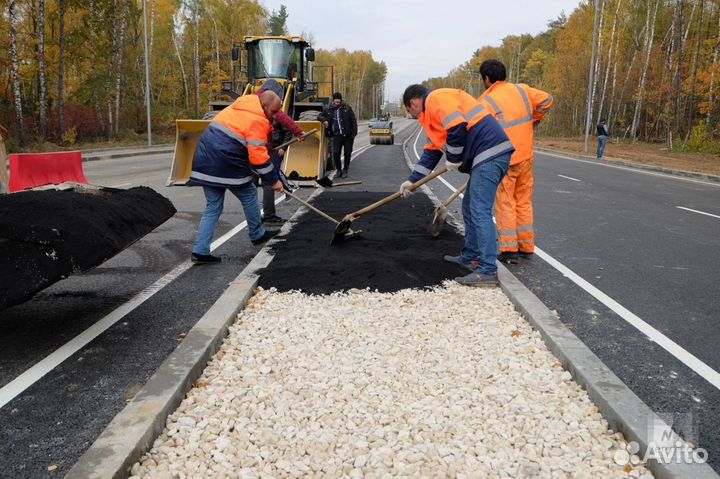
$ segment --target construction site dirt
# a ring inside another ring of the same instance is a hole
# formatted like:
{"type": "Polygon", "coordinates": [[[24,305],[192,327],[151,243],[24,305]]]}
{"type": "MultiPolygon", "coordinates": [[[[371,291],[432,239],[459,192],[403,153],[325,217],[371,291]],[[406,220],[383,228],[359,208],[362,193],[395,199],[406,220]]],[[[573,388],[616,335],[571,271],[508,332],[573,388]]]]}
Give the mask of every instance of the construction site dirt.
{"type": "Polygon", "coordinates": [[[0,310],[28,299],[38,291],[76,272],[86,272],[113,256],[160,225],[175,213],[175,208],[169,200],[148,187],[137,187],[127,190],[105,188],[100,190],[66,191],[51,190],[29,191],[0,196],[0,256],[2,263],[0,270],[0,310]]]}
{"type": "MultiPolygon", "coordinates": [[[[436,285],[464,274],[458,267],[443,261],[444,254],[459,254],[464,240],[448,227],[439,237],[433,238],[425,229],[432,217],[434,206],[425,194],[417,194],[407,199],[400,199],[380,208],[353,222],[353,231],[362,230],[360,237],[331,246],[334,228],[331,223],[312,212],[306,212],[293,227],[291,234],[275,250],[275,258],[265,270],[261,271],[260,286],[266,289],[273,287],[280,291],[299,290],[311,294],[328,294],[336,291],[368,288],[373,291],[392,292],[407,288],[419,288],[436,285]]],[[[314,198],[313,205],[340,221],[347,213],[371,204],[390,193],[379,192],[354,192],[326,191],[314,198]]]]}

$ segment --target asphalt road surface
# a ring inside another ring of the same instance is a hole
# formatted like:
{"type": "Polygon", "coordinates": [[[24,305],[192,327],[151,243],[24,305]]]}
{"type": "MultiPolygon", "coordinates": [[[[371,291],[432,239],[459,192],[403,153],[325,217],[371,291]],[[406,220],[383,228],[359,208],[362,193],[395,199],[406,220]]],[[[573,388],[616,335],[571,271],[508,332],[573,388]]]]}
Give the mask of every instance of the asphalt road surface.
{"type": "MultiPolygon", "coordinates": [[[[688,441],[707,450],[710,464],[720,472],[720,357],[717,346],[720,342],[720,183],[606,165],[600,163],[540,153],[535,158],[535,226],[538,251],[534,258],[507,267],[552,310],[556,310],[564,323],[647,404],[688,441]]],[[[433,190],[443,200],[468,177],[459,173],[444,176],[449,184],[435,183],[433,190]]],[[[411,159],[421,155],[425,137],[421,132],[409,145],[411,159]]],[[[460,218],[460,200],[449,209],[460,218]]]]}
{"type": "MultiPolygon", "coordinates": [[[[214,253],[223,258],[220,264],[191,266],[189,258],[200,218],[205,205],[202,190],[198,188],[164,186],[170,170],[172,154],[162,154],[86,162],[84,168],[89,183],[124,188],[140,185],[149,186],[169,198],[178,210],[175,216],[129,248],[90,272],[65,279],[39,293],[29,301],[0,312],[0,478],[27,478],[62,477],[138,390],[259,250],[249,242],[240,203],[231,194],[226,197],[225,208],[216,232],[214,253]]],[[[362,126],[353,148],[360,154],[369,147],[367,128],[362,126]]],[[[293,201],[281,201],[277,209],[279,215],[289,218],[299,206],[293,201]]],[[[308,197],[312,189],[302,189],[300,195],[308,197]]],[[[397,130],[408,122],[395,121],[397,130]]]]}

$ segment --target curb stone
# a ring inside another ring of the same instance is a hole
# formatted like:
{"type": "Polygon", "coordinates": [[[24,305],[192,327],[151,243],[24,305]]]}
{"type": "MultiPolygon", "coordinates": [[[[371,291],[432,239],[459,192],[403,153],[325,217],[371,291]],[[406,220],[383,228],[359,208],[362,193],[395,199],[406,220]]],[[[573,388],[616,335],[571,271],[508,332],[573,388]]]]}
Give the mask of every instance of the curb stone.
{"type": "MultiPolygon", "coordinates": [[[[579,339],[562,323],[557,314],[553,312],[505,267],[501,263],[498,268],[501,282],[501,288],[522,315],[541,335],[548,348],[579,385],[584,388],[613,431],[622,432],[626,439],[638,443],[643,454],[646,452],[651,434],[650,425],[660,426],[665,430],[671,429],[634,393],[579,339]]],[[[667,464],[652,460],[644,464],[653,474],[656,479],[720,479],[719,475],[707,464],[667,464]]],[[[450,212],[447,222],[461,234],[464,234],[464,227],[450,212]]],[[[442,203],[427,185],[423,185],[424,191],[437,206],[442,203]]],[[[685,443],[678,435],[673,432],[670,438],[664,438],[668,444],[685,443]]],[[[411,169],[413,164],[405,148],[409,138],[403,144],[403,152],[408,165],[411,169]]]]}
{"type": "Polygon", "coordinates": [[[95,150],[87,150],[82,152],[82,162],[92,161],[124,158],[136,156],[142,156],[162,154],[172,153],[174,150],[174,145],[163,145],[159,146],[140,148],[126,148],[95,150]]]}
{"type": "Polygon", "coordinates": [[[621,166],[635,169],[662,173],[675,176],[698,179],[720,183],[720,176],[674,169],[652,165],[642,164],[620,159],[606,160],[574,153],[569,153],[562,151],[535,147],[534,151],[561,157],[563,156],[571,158],[584,160],[590,162],[612,166],[621,166]]]}
{"type": "MultiPolygon", "coordinates": [[[[274,254],[270,252],[273,246],[282,242],[302,214],[309,210],[302,205],[283,226],[279,236],[270,240],[258,253],[189,332],[177,348],[161,365],[127,406],[115,416],[98,438],[80,458],[66,475],[64,479],[126,479],[132,466],[151,446],[164,429],[167,418],[177,407],[205,368],[209,360],[220,348],[229,328],[252,295],[260,279],[256,272],[264,268],[272,261],[274,254]]],[[[308,199],[322,193],[323,189],[319,187],[308,199]]]]}

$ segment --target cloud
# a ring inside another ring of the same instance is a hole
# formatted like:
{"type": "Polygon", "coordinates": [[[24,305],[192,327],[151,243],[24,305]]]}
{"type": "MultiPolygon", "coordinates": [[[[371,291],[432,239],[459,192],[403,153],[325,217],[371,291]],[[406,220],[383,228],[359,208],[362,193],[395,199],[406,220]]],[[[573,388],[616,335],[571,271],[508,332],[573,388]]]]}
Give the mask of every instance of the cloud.
{"type": "Polygon", "coordinates": [[[371,50],[376,61],[384,61],[388,68],[385,92],[391,100],[399,98],[407,84],[419,82],[431,77],[443,76],[470,59],[474,51],[486,45],[499,45],[504,36],[528,33],[536,34],[546,30],[548,21],[557,18],[563,10],[568,16],[579,4],[579,0],[548,0],[541,2],[526,0],[510,1],[499,4],[474,0],[456,0],[452,2],[436,2],[401,0],[389,2],[374,2],[347,0],[319,4],[309,0],[262,0],[262,4],[269,10],[277,10],[285,3],[289,15],[287,23],[291,33],[310,32],[314,37],[314,47],[325,49],[344,48],[348,50],[371,50]],[[318,4],[323,11],[320,15],[318,4]]]}

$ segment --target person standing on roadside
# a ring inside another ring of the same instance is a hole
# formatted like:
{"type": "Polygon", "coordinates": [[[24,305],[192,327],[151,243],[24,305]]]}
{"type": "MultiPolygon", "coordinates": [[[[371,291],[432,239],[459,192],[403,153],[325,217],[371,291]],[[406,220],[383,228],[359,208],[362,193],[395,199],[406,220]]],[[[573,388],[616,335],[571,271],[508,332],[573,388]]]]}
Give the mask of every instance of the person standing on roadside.
{"type": "Polygon", "coordinates": [[[343,101],[341,93],[335,92],[332,97],[332,101],[329,107],[318,115],[318,119],[326,129],[330,129],[333,138],[332,143],[334,164],[337,172],[336,177],[340,178],[347,177],[353,149],[354,138],[357,134],[357,121],[354,113],[351,107],[343,101]],[[344,166],[341,162],[341,153],[344,148],[344,166]]]}
{"type": "Polygon", "coordinates": [[[504,130],[515,148],[508,171],[498,189],[495,204],[496,225],[499,239],[499,250],[498,261],[506,263],[518,263],[519,255],[530,259],[534,252],[534,222],[532,200],[534,184],[533,171],[534,155],[533,151],[534,129],[553,105],[553,97],[547,93],[524,84],[514,84],[506,81],[506,69],[502,62],[495,60],[485,60],[479,68],[486,90],[479,99],[481,103],[485,104],[504,130]]]}
{"type": "Polygon", "coordinates": [[[601,159],[604,155],[605,148],[608,136],[609,136],[609,128],[606,123],[606,119],[603,117],[597,125],[598,144],[597,153],[597,159],[601,159]]]}
{"type": "Polygon", "coordinates": [[[260,175],[264,183],[271,184],[276,192],[280,192],[284,189],[278,178],[278,170],[274,167],[267,150],[268,138],[272,131],[271,121],[281,107],[280,97],[272,91],[266,91],[259,95],[245,95],[238,98],[215,117],[200,138],[194,155],[189,184],[202,186],[206,199],[206,208],[199,225],[197,238],[191,254],[191,261],[198,264],[219,262],[220,258],[210,254],[210,246],[218,220],[223,210],[225,190],[230,190],[241,202],[247,223],[250,240],[255,245],[261,245],[278,234],[279,230],[265,230],[262,223],[256,187],[253,181],[253,171],[260,175]]]}
{"type": "MultiPolygon", "coordinates": [[[[304,140],[303,131],[297,123],[288,115],[284,111],[280,110],[275,115],[272,121],[273,130],[267,146],[269,155],[274,167],[280,172],[285,151],[284,149],[274,150],[273,147],[289,141],[293,135],[301,142],[304,140]]],[[[285,223],[285,219],[277,215],[275,201],[275,191],[272,184],[262,182],[263,195],[262,204],[263,213],[262,218],[263,223],[272,226],[279,226],[285,223]]],[[[274,79],[268,79],[255,94],[260,95],[266,91],[273,91],[282,100],[284,96],[284,91],[282,86],[274,79]]]]}

